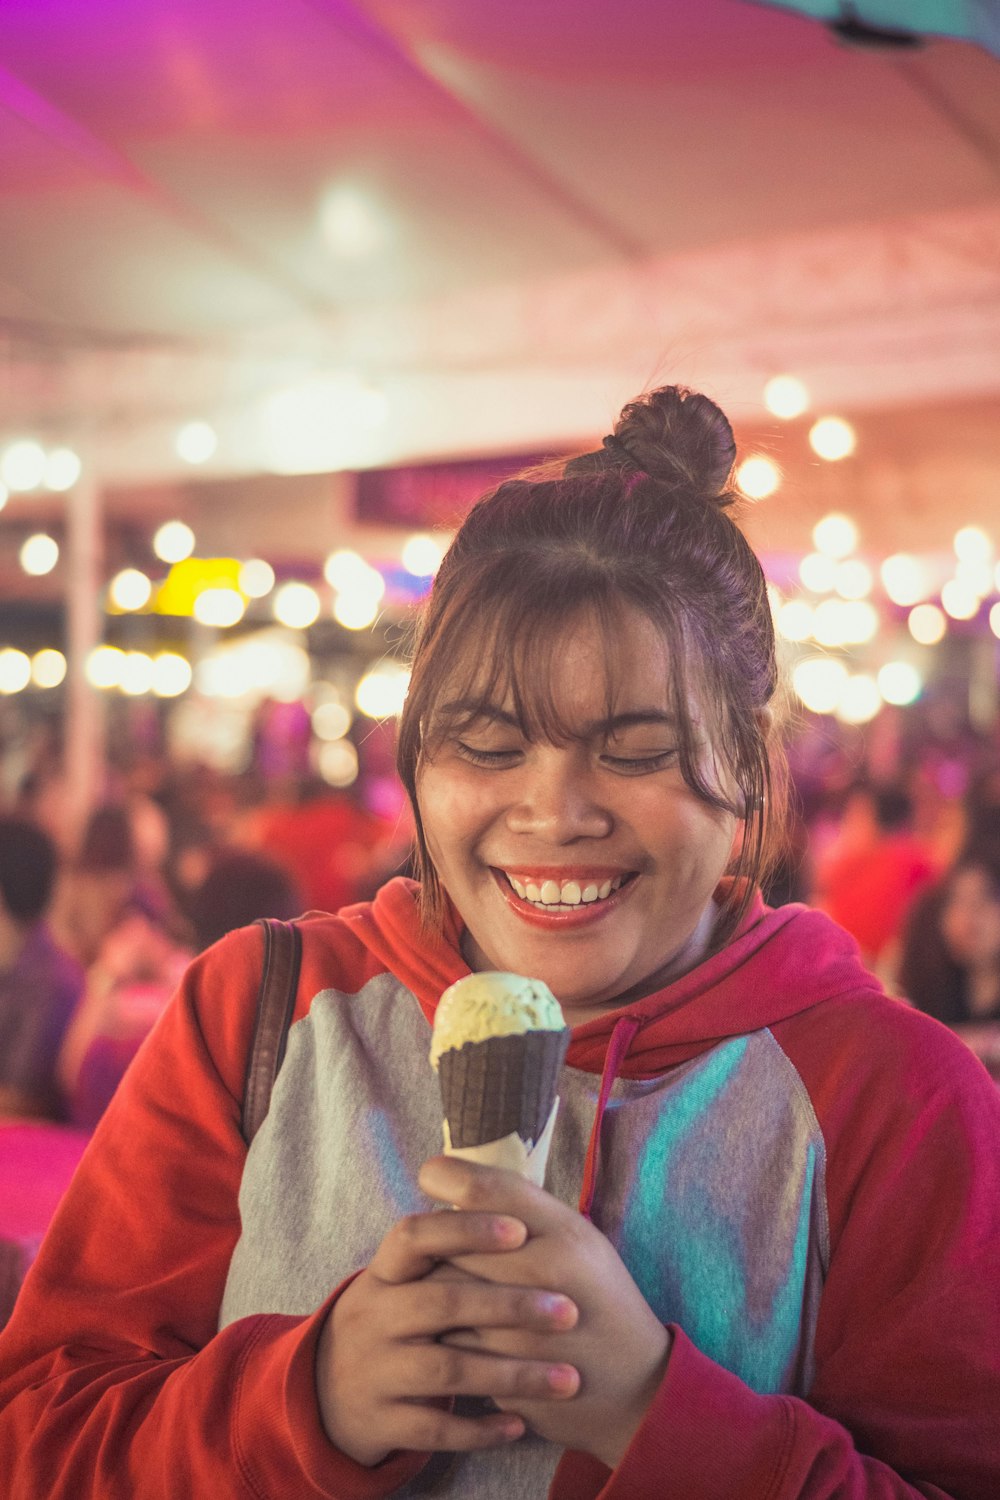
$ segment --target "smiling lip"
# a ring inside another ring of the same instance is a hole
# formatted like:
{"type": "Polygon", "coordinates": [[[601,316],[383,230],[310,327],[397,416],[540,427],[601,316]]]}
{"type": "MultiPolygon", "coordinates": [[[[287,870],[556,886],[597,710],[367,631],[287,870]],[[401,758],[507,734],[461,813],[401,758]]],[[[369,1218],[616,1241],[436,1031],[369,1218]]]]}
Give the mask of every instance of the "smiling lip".
{"type": "Polygon", "coordinates": [[[503,897],[512,911],[529,925],[550,929],[590,925],[616,910],[634,882],[634,872],[591,867],[584,870],[534,866],[526,870],[491,867],[491,872],[503,897]],[[612,879],[623,879],[623,884],[605,898],[574,906],[554,905],[547,908],[519,897],[507,878],[508,872],[519,879],[589,882],[600,883],[612,879]]]}

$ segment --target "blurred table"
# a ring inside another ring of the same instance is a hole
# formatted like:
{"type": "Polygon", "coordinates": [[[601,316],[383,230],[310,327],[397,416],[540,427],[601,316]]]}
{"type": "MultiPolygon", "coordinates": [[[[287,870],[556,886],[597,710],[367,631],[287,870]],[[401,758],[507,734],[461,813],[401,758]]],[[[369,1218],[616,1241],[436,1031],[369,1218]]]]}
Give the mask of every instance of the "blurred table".
{"type": "Polygon", "coordinates": [[[0,1328],[7,1321],[22,1281],[89,1139],[89,1132],[42,1121],[16,1119],[0,1122],[0,1328]]]}

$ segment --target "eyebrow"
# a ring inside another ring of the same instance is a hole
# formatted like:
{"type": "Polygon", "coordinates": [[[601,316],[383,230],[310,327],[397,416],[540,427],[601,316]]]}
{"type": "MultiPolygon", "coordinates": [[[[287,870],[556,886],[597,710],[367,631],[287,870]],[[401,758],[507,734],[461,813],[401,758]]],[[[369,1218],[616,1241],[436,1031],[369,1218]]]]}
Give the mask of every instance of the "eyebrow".
{"type": "MultiPolygon", "coordinates": [[[[673,729],[678,728],[676,716],[665,710],[650,707],[634,709],[593,721],[583,726],[581,732],[584,737],[589,737],[602,733],[608,735],[639,726],[652,726],[673,729]]],[[[480,718],[500,723],[517,730],[522,730],[522,726],[516,715],[488,701],[475,699],[457,699],[443,705],[441,711],[442,715],[471,721],[480,718]]]]}

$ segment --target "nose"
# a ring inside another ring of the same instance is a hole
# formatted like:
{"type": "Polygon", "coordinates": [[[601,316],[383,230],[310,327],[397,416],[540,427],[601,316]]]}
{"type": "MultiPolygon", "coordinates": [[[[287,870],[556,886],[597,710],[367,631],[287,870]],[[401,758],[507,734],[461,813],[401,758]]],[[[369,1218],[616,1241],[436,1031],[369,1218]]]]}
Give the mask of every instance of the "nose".
{"type": "Polygon", "coordinates": [[[566,844],[581,839],[607,837],[614,825],[614,816],[601,798],[597,782],[572,747],[536,746],[522,772],[516,796],[508,809],[506,824],[512,833],[529,835],[549,844],[566,844]]]}

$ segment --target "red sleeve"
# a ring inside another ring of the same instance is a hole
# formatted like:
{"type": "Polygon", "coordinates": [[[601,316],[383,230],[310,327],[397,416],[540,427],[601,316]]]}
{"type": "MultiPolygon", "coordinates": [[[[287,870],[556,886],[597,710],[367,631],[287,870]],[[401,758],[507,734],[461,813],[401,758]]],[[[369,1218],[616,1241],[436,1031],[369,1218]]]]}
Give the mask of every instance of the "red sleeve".
{"type": "Polygon", "coordinates": [[[550,1500],[734,1500],[973,1500],[1000,1494],[1000,1095],[977,1060],[938,1025],[888,1001],[874,1023],[860,1008],[832,1006],[826,1018],[775,1029],[811,1098],[826,1140],[831,1255],[816,1329],[815,1372],[807,1398],[759,1394],[699,1352],[678,1328],[664,1381],[632,1444],[613,1473],[584,1454],[563,1455],[550,1500]]]}
{"type": "Polygon", "coordinates": [[[228,938],[193,963],[177,995],[136,1058],[85,1154],[0,1341],[0,1492],[9,1500],[181,1500],[212,1495],[268,1500],[290,1493],[308,1500],[374,1500],[390,1493],[421,1467],[427,1455],[403,1454],[369,1471],[330,1446],[320,1422],[314,1379],[316,1344],[329,1303],[307,1319],[272,1315],[245,1318],[216,1331],[229,1260],[239,1232],[238,1195],[245,1151],[239,1130],[244,1068],[261,960],[260,936],[246,931],[228,938]]]}

